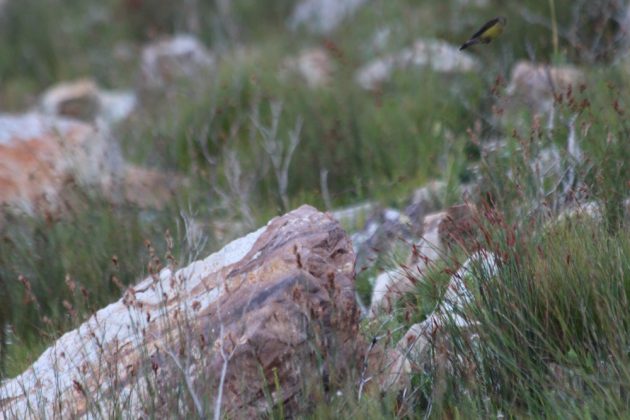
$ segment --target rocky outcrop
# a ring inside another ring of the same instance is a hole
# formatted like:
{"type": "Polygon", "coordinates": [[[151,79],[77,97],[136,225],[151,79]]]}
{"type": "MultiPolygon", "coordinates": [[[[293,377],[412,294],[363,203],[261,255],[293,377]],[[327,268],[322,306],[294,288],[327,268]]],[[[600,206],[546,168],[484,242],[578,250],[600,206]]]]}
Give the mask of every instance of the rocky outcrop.
{"type": "Polygon", "coordinates": [[[143,417],[149,408],[152,415],[206,415],[220,395],[221,412],[231,418],[259,417],[275,404],[284,404],[284,415],[294,415],[300,407],[309,404],[308,389],[332,389],[359,361],[358,313],[354,298],[353,269],[354,256],[349,238],[334,219],[306,205],[292,212],[272,220],[263,228],[231,243],[215,254],[181,269],[170,267],[152,271],[151,276],[125,292],[120,300],[100,310],[78,328],[64,335],[21,375],[5,383],[0,390],[0,407],[5,415],[22,418],[51,417],[71,418],[124,411],[125,417],[143,417]]]}
{"type": "Polygon", "coordinates": [[[361,271],[372,266],[377,260],[379,255],[387,254],[397,243],[410,237],[410,226],[408,225],[406,216],[398,210],[390,208],[377,208],[367,217],[363,228],[351,235],[354,248],[357,255],[357,268],[361,271]]]}
{"type": "Polygon", "coordinates": [[[303,26],[311,32],[315,33],[326,34],[333,31],[346,19],[357,11],[361,7],[368,2],[366,0],[301,0],[295,7],[289,20],[289,28],[296,29],[303,26]]]}
{"type": "Polygon", "coordinates": [[[114,203],[124,201],[142,206],[158,207],[169,200],[180,181],[177,176],[129,165],[124,159],[116,141],[105,126],[90,124],[73,119],[34,113],[22,114],[0,114],[0,209],[32,215],[60,215],[67,206],[68,195],[78,186],[86,191],[93,191],[114,203]]]}
{"type": "Polygon", "coordinates": [[[141,65],[140,84],[142,90],[162,90],[179,81],[198,78],[213,68],[215,63],[214,57],[202,43],[192,35],[181,34],[170,38],[165,38],[148,45],[141,52],[141,65]]]}
{"type": "Polygon", "coordinates": [[[92,122],[98,119],[111,124],[119,122],[127,118],[136,107],[136,98],[133,93],[125,91],[108,91],[100,89],[92,79],[78,79],[80,80],[59,83],[46,90],[41,96],[39,109],[42,113],[53,116],[68,117],[88,122],[92,122]]]}
{"type": "Polygon", "coordinates": [[[67,186],[74,184],[111,191],[116,177],[122,168],[123,160],[117,148],[111,144],[108,134],[92,125],[65,118],[52,117],[34,113],[20,115],[0,114],[0,205],[32,214],[54,211],[62,205],[62,195],[67,186]]]}
{"type": "Polygon", "coordinates": [[[415,67],[420,68],[428,68],[440,73],[454,73],[476,71],[479,67],[479,63],[470,53],[459,51],[457,47],[438,39],[418,39],[413,46],[402,50],[397,53],[388,55],[377,59],[365,65],[359,69],[355,77],[358,84],[365,89],[376,89],[389,80],[395,70],[415,67]]]}

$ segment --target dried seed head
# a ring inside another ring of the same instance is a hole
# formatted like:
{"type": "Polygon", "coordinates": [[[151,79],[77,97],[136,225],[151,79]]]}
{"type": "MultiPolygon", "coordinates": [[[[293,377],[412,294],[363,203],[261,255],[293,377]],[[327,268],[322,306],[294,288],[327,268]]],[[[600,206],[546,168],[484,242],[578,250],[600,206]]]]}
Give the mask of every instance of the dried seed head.
{"type": "Polygon", "coordinates": [[[65,279],[65,283],[71,293],[74,293],[75,290],[77,286],[76,287],[76,282],[73,280],[69,274],[66,274],[65,279]]]}
{"type": "Polygon", "coordinates": [[[73,307],[71,303],[66,300],[63,300],[62,303],[63,306],[71,317],[74,318],[78,315],[77,314],[73,307]]]}
{"type": "Polygon", "coordinates": [[[192,304],[192,308],[194,311],[198,311],[201,307],[201,303],[199,301],[195,300],[192,304]]]}
{"type": "Polygon", "coordinates": [[[125,289],[125,287],[121,280],[117,277],[118,276],[113,275],[111,277],[112,284],[113,282],[121,291],[125,289]]]}

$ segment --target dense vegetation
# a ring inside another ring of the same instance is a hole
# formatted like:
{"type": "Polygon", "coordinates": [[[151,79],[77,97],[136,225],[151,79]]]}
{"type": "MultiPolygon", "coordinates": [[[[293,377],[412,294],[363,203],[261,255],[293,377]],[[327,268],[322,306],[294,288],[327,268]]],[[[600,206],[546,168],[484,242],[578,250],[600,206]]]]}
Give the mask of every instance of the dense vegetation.
{"type": "MultiPolygon", "coordinates": [[[[478,245],[502,257],[499,276],[479,279],[478,296],[468,315],[477,322],[475,345],[455,330],[448,356],[453,368],[448,374],[437,369],[416,374],[411,395],[357,399],[351,382],[343,397],[313,409],[313,416],[447,417],[546,416],[624,417],[630,410],[630,311],[630,238],[623,205],[630,193],[630,151],[627,106],[629,69],[622,56],[625,39],[618,34],[625,3],[620,0],[488,2],[371,0],[335,32],[325,36],[287,32],[286,21],[294,2],[234,0],[226,12],[214,0],[191,2],[193,11],[174,0],[10,0],[0,16],[0,110],[18,112],[32,105],[40,91],[54,82],[89,75],[105,87],[124,88],[136,83],[138,48],[158,34],[193,32],[219,56],[217,72],[193,86],[181,84],[165,98],[141,109],[115,133],[129,161],[170,170],[186,178],[172,203],[157,211],[107,203],[89,191],[78,191],[62,221],[6,215],[0,234],[0,316],[12,325],[5,368],[8,376],[19,374],[59,333],[70,328],[94,310],[120,296],[120,285],[132,283],[145,274],[151,254],[173,253],[180,263],[218,249],[228,240],[302,203],[335,208],[367,200],[402,208],[410,192],[435,178],[448,183],[444,201],[452,205],[460,182],[479,182],[484,188],[478,245]],[[363,90],[354,80],[356,70],[371,59],[410,45],[418,37],[437,37],[458,45],[486,19],[500,14],[508,17],[508,31],[497,43],[475,50],[483,71],[463,74],[444,74],[417,68],[400,70],[377,92],[363,90]],[[498,123],[492,107],[504,91],[511,67],[521,58],[551,64],[575,63],[587,76],[583,86],[557,102],[556,125],[545,130],[524,109],[512,123],[498,123]],[[313,89],[298,78],[278,77],[282,60],[312,46],[323,46],[332,56],[334,70],[329,85],[313,89]],[[279,141],[285,145],[299,126],[300,142],[291,161],[287,190],[283,193],[262,145],[275,121],[279,141]],[[561,160],[574,176],[571,194],[533,170],[531,158],[554,143],[561,151],[561,160]],[[598,204],[599,215],[557,217],[565,203],[598,204]],[[573,126],[586,158],[575,165],[564,149],[573,126]],[[200,220],[206,241],[186,241],[189,221],[200,220]],[[485,141],[504,140],[503,150],[489,155],[479,152],[485,141]],[[322,194],[322,173],[326,171],[330,200],[322,194]],[[373,42],[379,29],[388,32],[383,44],[373,42]],[[228,224],[240,227],[223,234],[219,226],[228,224]]],[[[374,335],[422,320],[466,252],[455,248],[418,286],[418,293],[405,300],[388,320],[364,327],[374,335]]],[[[358,280],[366,286],[369,271],[358,280]]]]}

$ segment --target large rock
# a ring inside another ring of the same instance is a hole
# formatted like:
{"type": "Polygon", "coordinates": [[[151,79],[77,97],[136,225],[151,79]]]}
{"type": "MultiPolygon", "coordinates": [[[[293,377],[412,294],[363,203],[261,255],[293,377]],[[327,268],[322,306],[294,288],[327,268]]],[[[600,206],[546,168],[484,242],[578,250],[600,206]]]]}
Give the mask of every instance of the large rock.
{"type": "Polygon", "coordinates": [[[169,201],[181,181],[180,177],[163,171],[159,172],[128,164],[123,157],[117,142],[106,126],[85,123],[78,120],[35,113],[21,114],[0,114],[0,209],[32,215],[45,215],[55,217],[64,213],[70,203],[69,199],[77,186],[86,191],[92,191],[113,203],[127,202],[143,207],[159,207],[169,201]]]}
{"type": "Polygon", "coordinates": [[[369,0],[303,0],[296,5],[289,20],[289,27],[293,29],[303,26],[313,33],[326,34],[333,31],[346,19],[353,14],[369,0]]]}
{"type": "Polygon", "coordinates": [[[48,88],[42,95],[40,100],[39,109],[42,113],[53,116],[69,117],[89,122],[93,122],[98,119],[107,123],[117,123],[127,118],[135,108],[136,104],[135,94],[125,91],[108,91],[100,89],[92,79],[80,79],[74,81],[62,82],[48,88]]]}
{"type": "Polygon", "coordinates": [[[440,73],[452,73],[476,71],[479,67],[478,61],[470,53],[459,51],[458,47],[437,39],[418,39],[413,46],[377,59],[361,67],[356,74],[356,82],[365,89],[376,89],[389,80],[395,70],[413,67],[420,68],[428,68],[440,73]]]}
{"type": "Polygon", "coordinates": [[[353,269],[354,256],[349,238],[334,219],[306,205],[274,220],[261,229],[231,243],[215,254],[181,269],[163,268],[128,290],[121,299],[97,312],[81,326],[61,337],[23,374],[5,383],[0,390],[0,408],[10,416],[21,418],[57,417],[66,418],[97,416],[122,410],[123,417],[167,416],[208,415],[207,407],[213,407],[223,375],[221,411],[230,418],[260,417],[269,410],[272,404],[283,403],[285,415],[295,415],[300,407],[310,403],[303,390],[334,388],[350,369],[358,365],[364,345],[357,339],[358,313],[354,298],[353,269]]]}
{"type": "Polygon", "coordinates": [[[136,108],[137,102],[137,97],[135,93],[127,90],[99,90],[99,112],[96,118],[100,118],[106,122],[114,124],[124,120],[128,118],[136,108]]]}
{"type": "Polygon", "coordinates": [[[416,277],[425,273],[432,263],[436,261],[445,250],[445,246],[439,236],[440,224],[448,218],[446,212],[440,212],[425,217],[423,225],[424,234],[421,240],[416,244],[415,252],[405,264],[406,268],[400,267],[382,273],[376,278],[372,292],[370,312],[371,316],[377,316],[382,313],[390,313],[400,298],[405,294],[414,291],[416,286],[416,277]]]}
{"type": "Polygon", "coordinates": [[[67,185],[76,184],[87,187],[97,187],[110,192],[115,180],[124,165],[119,151],[106,132],[99,130],[94,126],[70,119],[46,116],[41,114],[30,113],[20,115],[0,114],[0,206],[18,209],[30,214],[55,210],[62,206],[62,196],[67,185]]]}
{"type": "Polygon", "coordinates": [[[215,60],[213,56],[201,42],[192,35],[181,34],[170,38],[165,38],[145,46],[141,54],[141,78],[140,83],[142,88],[152,90],[162,90],[181,80],[194,79],[202,76],[214,67],[215,60]]]}

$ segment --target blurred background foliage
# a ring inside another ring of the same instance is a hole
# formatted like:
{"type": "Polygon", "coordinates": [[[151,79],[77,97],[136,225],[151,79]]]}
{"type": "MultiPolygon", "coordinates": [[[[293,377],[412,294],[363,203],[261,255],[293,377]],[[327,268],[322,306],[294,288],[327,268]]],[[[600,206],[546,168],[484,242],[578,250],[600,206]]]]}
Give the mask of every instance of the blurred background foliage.
{"type": "MultiPolygon", "coordinates": [[[[234,45],[249,45],[277,37],[295,45],[322,40],[320,35],[286,36],[286,23],[295,2],[291,0],[272,0],[264,3],[248,0],[188,0],[183,2],[171,0],[24,0],[8,2],[0,19],[0,74],[5,88],[9,80],[18,79],[41,88],[55,81],[90,73],[105,85],[125,82],[125,73],[111,65],[117,42],[133,43],[150,40],[165,34],[194,33],[207,45],[219,50],[234,45]]],[[[625,3],[621,0],[575,1],[567,0],[507,2],[500,0],[482,2],[453,0],[436,4],[427,0],[392,2],[373,0],[349,22],[330,35],[348,57],[346,64],[352,65],[365,49],[359,44],[368,40],[378,28],[393,27],[398,43],[405,44],[419,36],[435,36],[458,44],[490,16],[507,15],[509,28],[501,47],[504,65],[508,66],[517,58],[527,57],[543,59],[552,57],[591,62],[612,60],[617,49],[626,41],[620,29],[625,3]]]]}

